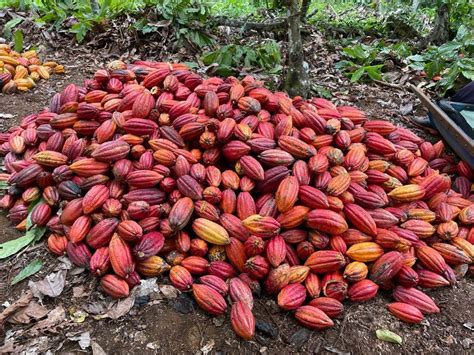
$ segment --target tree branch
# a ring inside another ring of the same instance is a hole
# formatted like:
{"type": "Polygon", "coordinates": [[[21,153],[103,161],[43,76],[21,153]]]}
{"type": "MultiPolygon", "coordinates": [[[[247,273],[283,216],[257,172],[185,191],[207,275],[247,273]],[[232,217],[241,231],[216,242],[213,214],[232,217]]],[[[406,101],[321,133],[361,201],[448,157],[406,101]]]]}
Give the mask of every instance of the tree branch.
{"type": "Polygon", "coordinates": [[[380,85],[386,86],[392,88],[398,89],[404,91],[404,87],[402,85],[396,84],[391,83],[379,80],[372,80],[376,83],[380,85]]]}
{"type": "Polygon", "coordinates": [[[224,18],[226,17],[217,17],[213,20],[216,24],[221,25],[232,27],[240,27],[244,30],[250,29],[268,31],[277,31],[275,30],[284,31],[287,27],[287,18],[277,18],[271,21],[267,22],[251,22],[239,20],[224,18]]]}

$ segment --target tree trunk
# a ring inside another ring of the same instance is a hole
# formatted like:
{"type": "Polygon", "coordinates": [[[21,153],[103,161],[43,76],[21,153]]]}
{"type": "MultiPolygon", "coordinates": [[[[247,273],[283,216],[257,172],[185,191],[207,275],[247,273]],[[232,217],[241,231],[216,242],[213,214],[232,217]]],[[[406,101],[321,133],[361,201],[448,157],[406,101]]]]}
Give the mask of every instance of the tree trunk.
{"type": "Polygon", "coordinates": [[[300,96],[305,97],[308,93],[309,85],[307,75],[308,70],[307,65],[304,61],[304,55],[300,29],[301,23],[299,13],[299,0],[290,0],[288,7],[288,67],[287,74],[284,86],[285,91],[291,96],[300,96]]]}
{"type": "Polygon", "coordinates": [[[301,21],[306,21],[306,17],[311,3],[311,0],[303,0],[302,2],[301,9],[300,13],[301,21]]]}
{"type": "Polygon", "coordinates": [[[442,3],[438,8],[437,13],[433,27],[430,33],[419,41],[419,48],[426,48],[430,44],[435,44],[440,45],[449,41],[450,40],[449,23],[449,8],[446,3],[442,3]]]}

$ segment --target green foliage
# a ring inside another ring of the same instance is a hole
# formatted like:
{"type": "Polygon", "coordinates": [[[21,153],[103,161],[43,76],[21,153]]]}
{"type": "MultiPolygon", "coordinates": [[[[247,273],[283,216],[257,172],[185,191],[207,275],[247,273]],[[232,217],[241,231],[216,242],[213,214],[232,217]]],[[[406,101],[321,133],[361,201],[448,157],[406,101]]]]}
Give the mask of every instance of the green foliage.
{"type": "MultiPolygon", "coordinates": [[[[75,35],[78,42],[82,42],[86,36],[96,25],[105,24],[111,19],[126,13],[137,19],[133,27],[144,34],[159,31],[162,26],[173,26],[176,30],[176,38],[180,41],[185,39],[199,47],[209,46],[213,44],[212,38],[204,32],[205,26],[211,16],[211,0],[140,0],[136,1],[128,0],[98,0],[98,8],[94,8],[92,0],[28,0],[22,1],[0,0],[0,7],[6,6],[19,8],[23,6],[37,14],[37,22],[43,25],[52,24],[55,30],[67,27],[69,31],[75,35]],[[151,12],[158,17],[158,21],[150,21],[146,15],[151,12]]],[[[22,19],[15,19],[6,24],[5,31],[11,30],[22,19]]]]}
{"type": "Polygon", "coordinates": [[[280,72],[281,68],[280,61],[281,63],[280,46],[274,41],[269,41],[263,44],[244,46],[232,44],[224,46],[215,51],[208,53],[201,58],[205,65],[218,64],[215,70],[216,74],[224,76],[236,75],[242,67],[246,68],[250,68],[254,67],[262,69],[269,73],[274,74],[280,72]]]}
{"type": "MultiPolygon", "coordinates": [[[[352,37],[361,36],[367,34],[379,36],[383,35],[385,28],[384,22],[379,18],[373,14],[362,14],[357,9],[349,10],[342,16],[335,15],[329,8],[322,8],[308,21],[330,36],[334,33],[335,35],[344,34],[345,36],[352,37]]],[[[311,14],[311,8],[309,12],[311,14]]]]}
{"type": "Polygon", "coordinates": [[[4,243],[0,244],[0,260],[8,257],[15,254],[32,243],[39,241],[43,236],[47,230],[46,226],[39,227],[37,226],[33,226],[31,220],[31,211],[34,206],[43,199],[39,199],[35,202],[31,203],[28,209],[29,213],[27,217],[26,226],[27,231],[25,235],[16,239],[8,241],[4,243]]]}
{"type": "Polygon", "coordinates": [[[449,22],[451,31],[456,33],[461,25],[462,24],[472,29],[474,25],[474,8],[472,0],[438,0],[437,3],[443,2],[447,4],[449,8],[449,16],[450,14],[449,22]]]}
{"type": "Polygon", "coordinates": [[[456,83],[462,83],[467,80],[474,80],[474,36],[465,25],[461,25],[455,39],[440,46],[433,46],[418,54],[412,55],[412,51],[408,44],[401,42],[394,44],[387,44],[382,41],[375,41],[371,45],[357,44],[343,48],[342,53],[345,59],[337,63],[336,67],[347,75],[353,82],[366,79],[381,80],[384,67],[384,58],[390,58],[413,69],[426,72],[427,79],[432,79],[437,76],[441,76],[440,80],[434,82],[428,85],[437,88],[443,93],[454,87],[456,83]]]}
{"type": "Polygon", "coordinates": [[[400,42],[396,44],[386,44],[382,41],[377,41],[370,45],[361,44],[357,44],[343,48],[343,55],[349,59],[340,61],[336,64],[336,68],[344,72],[350,79],[353,82],[368,78],[374,80],[382,80],[382,70],[384,66],[383,60],[386,56],[400,60],[411,53],[407,44],[400,42]]]}
{"type": "Polygon", "coordinates": [[[256,13],[258,9],[261,5],[258,0],[227,0],[223,1],[215,1],[212,6],[211,9],[213,13],[222,16],[227,16],[236,18],[244,16],[249,14],[256,13]]]}
{"type": "Polygon", "coordinates": [[[470,80],[474,80],[474,37],[472,33],[466,26],[462,25],[459,28],[455,39],[438,47],[431,47],[422,53],[407,57],[407,64],[412,68],[418,70],[422,70],[426,73],[428,80],[436,76],[441,76],[441,80],[437,81],[431,85],[445,92],[455,86],[456,82],[470,80]]]}
{"type": "Polygon", "coordinates": [[[204,32],[204,24],[210,19],[210,3],[206,0],[161,0],[156,5],[156,12],[161,15],[162,18],[170,23],[176,30],[176,36],[179,41],[185,39],[201,48],[213,44],[212,38],[204,32]]]}
{"type": "Polygon", "coordinates": [[[18,52],[21,52],[23,49],[23,32],[20,30],[16,30],[13,36],[14,44],[14,50],[18,52]]]}
{"type": "Polygon", "coordinates": [[[334,33],[338,35],[342,33],[346,36],[353,37],[368,35],[380,37],[386,37],[392,35],[390,27],[386,25],[394,18],[399,19],[422,35],[426,35],[431,29],[438,8],[441,3],[447,3],[449,10],[449,25],[454,34],[462,23],[473,28],[474,20],[474,8],[471,0],[454,0],[420,1],[418,8],[413,9],[413,1],[403,0],[380,0],[376,2],[371,0],[354,0],[350,1],[340,0],[329,2],[321,0],[312,0],[309,12],[318,11],[309,21],[329,34],[334,33]]]}
{"type": "Polygon", "coordinates": [[[179,41],[186,40],[200,48],[213,45],[213,41],[211,37],[204,32],[204,25],[210,15],[210,4],[205,0],[160,0],[154,5],[154,9],[161,19],[155,22],[149,21],[145,16],[135,22],[133,26],[140,32],[144,34],[158,32],[161,27],[173,26],[175,29],[176,39],[179,41]]]}
{"type": "Polygon", "coordinates": [[[27,265],[12,279],[11,284],[12,285],[14,285],[41,270],[43,263],[40,259],[35,259],[32,261],[27,265]]]}
{"type": "Polygon", "coordinates": [[[332,92],[329,89],[319,85],[315,84],[313,84],[311,88],[311,92],[315,94],[315,96],[327,99],[331,99],[333,95],[332,96],[332,92]]]}
{"type": "Polygon", "coordinates": [[[19,17],[14,17],[6,23],[3,29],[3,35],[8,38],[12,38],[12,30],[23,21],[23,19],[19,17]]]}

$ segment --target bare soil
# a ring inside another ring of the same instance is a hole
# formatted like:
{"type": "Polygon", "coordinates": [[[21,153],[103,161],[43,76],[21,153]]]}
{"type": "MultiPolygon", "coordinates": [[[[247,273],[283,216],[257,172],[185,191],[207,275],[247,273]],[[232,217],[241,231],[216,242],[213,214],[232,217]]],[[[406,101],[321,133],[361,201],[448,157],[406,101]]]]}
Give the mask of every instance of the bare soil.
{"type": "MultiPolygon", "coordinates": [[[[32,326],[6,324],[5,330],[7,334],[19,334],[15,338],[15,351],[31,349],[32,340],[39,342],[34,348],[38,351],[67,352],[83,352],[76,341],[68,340],[72,335],[88,331],[92,339],[107,353],[113,354],[198,353],[319,353],[323,354],[416,353],[448,353],[465,354],[472,353],[473,334],[474,310],[472,303],[474,284],[473,279],[463,279],[456,287],[437,290],[430,293],[439,305],[442,313],[426,317],[422,325],[408,325],[397,320],[388,313],[385,305],[391,301],[390,295],[383,293],[372,301],[362,304],[345,303],[346,311],[333,328],[323,332],[310,331],[298,325],[290,314],[279,311],[273,300],[265,296],[256,300],[254,311],[258,324],[257,336],[253,341],[245,342],[236,337],[230,328],[229,317],[211,318],[199,309],[188,295],[181,295],[176,299],[152,299],[148,297],[138,300],[130,312],[117,320],[104,319],[95,321],[92,313],[82,322],[65,322],[63,326],[38,335],[35,339],[20,334],[32,326]],[[376,339],[375,331],[379,329],[388,329],[400,335],[403,339],[403,345],[392,344],[376,339]]],[[[0,118],[0,129],[5,130],[19,121],[25,115],[39,111],[46,106],[52,95],[70,83],[79,84],[100,66],[99,53],[86,53],[70,50],[49,54],[59,62],[66,65],[67,72],[66,76],[54,76],[48,81],[41,81],[37,88],[27,93],[5,96],[0,93],[0,114],[10,114],[14,116],[10,119],[0,118]]],[[[414,96],[408,92],[384,86],[351,84],[344,79],[320,67],[311,73],[313,81],[333,91],[335,101],[342,104],[351,104],[359,106],[373,119],[388,119],[398,124],[409,125],[399,109],[411,102],[415,108],[408,113],[421,112],[414,96]]],[[[43,269],[30,279],[34,281],[42,279],[59,265],[60,261],[47,252],[47,247],[42,243],[0,263],[0,303],[13,302],[28,289],[28,280],[24,281],[12,287],[8,286],[12,277],[34,258],[38,257],[44,261],[43,269]]],[[[49,310],[60,305],[67,311],[67,320],[74,311],[107,301],[99,291],[95,281],[87,272],[77,275],[68,275],[65,289],[59,297],[44,299],[43,303],[49,310]],[[74,297],[73,287],[83,286],[84,292],[81,297],[74,297]]],[[[0,243],[20,236],[4,215],[0,215],[0,243]]],[[[331,66],[331,58],[327,57],[323,60],[326,66],[331,66]]],[[[166,278],[159,283],[168,283],[166,278]]]]}

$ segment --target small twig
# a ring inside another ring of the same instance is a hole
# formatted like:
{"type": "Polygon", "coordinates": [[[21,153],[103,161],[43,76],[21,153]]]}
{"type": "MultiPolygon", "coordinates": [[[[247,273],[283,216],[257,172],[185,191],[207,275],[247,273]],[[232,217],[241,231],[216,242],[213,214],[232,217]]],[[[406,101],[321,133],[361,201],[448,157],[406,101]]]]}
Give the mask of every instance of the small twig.
{"type": "MultiPolygon", "coordinates": [[[[200,322],[198,321],[196,322],[195,322],[197,327],[200,334],[201,339],[200,342],[200,347],[202,347],[204,343],[204,337],[202,329],[200,325],[200,322]]],[[[194,310],[193,309],[193,314],[196,315],[196,311],[194,310]]]]}
{"type": "Polygon", "coordinates": [[[349,307],[345,313],[345,314],[341,327],[339,334],[336,340],[333,345],[334,347],[338,343],[341,338],[343,332],[348,318],[350,316],[349,311],[356,305],[353,305],[349,307]]]}
{"type": "Polygon", "coordinates": [[[398,84],[394,84],[379,80],[372,80],[376,83],[385,86],[393,88],[400,90],[405,91],[405,90],[404,86],[398,84]]]}
{"type": "Polygon", "coordinates": [[[332,6],[331,4],[328,4],[329,9],[332,11],[335,16],[336,20],[339,20],[339,16],[335,10],[332,6]]]}
{"type": "Polygon", "coordinates": [[[35,245],[31,245],[27,247],[15,255],[15,260],[18,260],[19,257],[25,253],[29,253],[38,249],[42,247],[43,247],[44,243],[42,242],[39,243],[35,245]]]}

